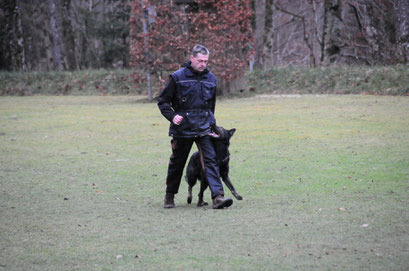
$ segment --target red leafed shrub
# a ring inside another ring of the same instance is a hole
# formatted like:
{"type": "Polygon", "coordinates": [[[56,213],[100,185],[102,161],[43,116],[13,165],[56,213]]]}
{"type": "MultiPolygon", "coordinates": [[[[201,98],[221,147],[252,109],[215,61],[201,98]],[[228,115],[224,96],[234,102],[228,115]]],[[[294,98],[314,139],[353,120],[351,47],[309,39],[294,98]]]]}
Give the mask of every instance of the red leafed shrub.
{"type": "Polygon", "coordinates": [[[160,86],[170,72],[178,69],[189,59],[191,48],[196,44],[204,45],[211,51],[209,67],[216,76],[225,82],[229,82],[232,78],[242,77],[248,64],[249,57],[252,52],[253,33],[251,26],[252,11],[250,7],[250,0],[203,0],[187,1],[133,0],[132,4],[131,29],[131,40],[130,51],[132,58],[131,65],[139,70],[150,71],[160,86]],[[178,1],[185,4],[177,5],[178,1]]]}

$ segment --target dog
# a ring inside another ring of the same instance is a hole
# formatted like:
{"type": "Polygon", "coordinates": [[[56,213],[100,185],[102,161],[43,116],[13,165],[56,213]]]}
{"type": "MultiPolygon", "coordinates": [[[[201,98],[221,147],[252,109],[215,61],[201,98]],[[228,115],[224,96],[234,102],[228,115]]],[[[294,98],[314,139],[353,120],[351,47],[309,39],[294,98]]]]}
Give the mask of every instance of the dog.
{"type": "MultiPolygon", "coordinates": [[[[235,128],[227,130],[220,126],[213,126],[214,133],[210,134],[213,138],[213,141],[216,153],[217,160],[218,166],[219,164],[220,175],[223,181],[232,193],[235,198],[239,200],[244,199],[238,193],[235,189],[229,177],[229,167],[230,155],[229,151],[230,139],[234,134],[236,130],[235,128]]],[[[203,200],[203,192],[208,188],[208,183],[204,175],[204,165],[202,165],[199,151],[196,151],[191,157],[189,161],[187,169],[185,178],[189,186],[188,189],[188,194],[187,203],[191,205],[192,199],[192,189],[198,179],[201,182],[200,191],[198,195],[199,199],[197,204],[198,208],[209,204],[203,200]]]]}

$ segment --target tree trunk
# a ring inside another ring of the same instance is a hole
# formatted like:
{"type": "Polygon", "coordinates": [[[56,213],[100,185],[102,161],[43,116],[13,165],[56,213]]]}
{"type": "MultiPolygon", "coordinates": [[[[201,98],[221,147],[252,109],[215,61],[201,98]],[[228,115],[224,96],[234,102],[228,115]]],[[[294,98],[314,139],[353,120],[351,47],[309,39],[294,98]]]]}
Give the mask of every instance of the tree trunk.
{"type": "Polygon", "coordinates": [[[16,58],[17,56],[17,63],[16,63],[19,68],[24,71],[27,71],[26,58],[25,53],[25,49],[24,47],[25,43],[22,26],[21,15],[21,9],[19,1],[16,1],[16,12],[15,10],[17,27],[16,29],[17,47],[16,58]]]}
{"type": "Polygon", "coordinates": [[[17,0],[10,1],[6,1],[5,6],[6,30],[6,49],[4,53],[5,65],[9,70],[16,71],[22,70],[25,71],[27,70],[25,54],[24,45],[24,37],[22,28],[21,15],[21,11],[20,2],[17,0]]]}
{"type": "Polygon", "coordinates": [[[58,28],[57,19],[58,18],[57,13],[56,0],[48,0],[49,16],[50,28],[52,39],[52,44],[53,58],[54,68],[59,71],[62,71],[64,68],[63,64],[62,47],[62,42],[60,33],[58,28]]]}
{"type": "Polygon", "coordinates": [[[6,36],[6,42],[5,46],[6,48],[4,53],[5,65],[9,70],[17,70],[14,64],[12,63],[14,62],[15,40],[14,36],[15,32],[14,30],[15,26],[14,17],[15,19],[14,12],[15,14],[16,1],[10,0],[12,1],[7,1],[5,4],[5,8],[4,8],[6,24],[5,28],[6,36]]]}
{"type": "Polygon", "coordinates": [[[267,0],[265,4],[265,21],[264,40],[263,45],[264,43],[263,54],[264,58],[263,59],[264,69],[266,69],[274,66],[273,45],[274,40],[273,21],[273,4],[271,0],[267,0]]]}
{"type": "Polygon", "coordinates": [[[148,95],[149,101],[152,101],[153,97],[152,91],[151,76],[150,54],[149,49],[149,43],[147,35],[148,33],[149,13],[145,6],[145,0],[141,0],[143,10],[142,17],[143,31],[145,35],[144,39],[144,43],[146,58],[146,75],[148,90],[148,95]]]}
{"type": "Polygon", "coordinates": [[[72,20],[73,17],[71,9],[71,0],[63,0],[63,8],[62,25],[64,44],[66,60],[67,65],[69,70],[79,69],[79,65],[77,61],[76,53],[75,38],[75,34],[73,29],[72,20]]]}
{"type": "Polygon", "coordinates": [[[263,49],[264,45],[265,25],[265,7],[266,5],[265,0],[256,0],[255,3],[255,18],[256,24],[254,37],[255,41],[255,47],[254,68],[257,69],[262,69],[263,67],[263,49]]]}
{"type": "Polygon", "coordinates": [[[320,64],[324,63],[326,59],[326,41],[328,34],[328,26],[329,16],[330,12],[329,12],[331,5],[330,0],[324,0],[323,13],[322,33],[321,38],[319,41],[320,51],[320,64]]]}
{"type": "Polygon", "coordinates": [[[396,8],[397,16],[397,41],[399,46],[400,46],[405,59],[405,63],[409,63],[409,1],[407,0],[397,0],[397,10],[396,8]]]}

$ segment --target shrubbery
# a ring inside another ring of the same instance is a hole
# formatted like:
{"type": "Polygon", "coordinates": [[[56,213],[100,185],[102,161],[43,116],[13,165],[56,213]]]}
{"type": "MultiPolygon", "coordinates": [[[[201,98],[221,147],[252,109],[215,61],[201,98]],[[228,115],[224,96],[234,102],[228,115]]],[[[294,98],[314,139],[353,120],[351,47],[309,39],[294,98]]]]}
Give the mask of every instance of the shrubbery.
{"type": "Polygon", "coordinates": [[[364,94],[387,95],[409,95],[409,68],[405,65],[398,65],[396,66],[350,66],[328,67],[309,68],[305,67],[298,67],[276,68],[265,71],[258,71],[247,74],[249,85],[249,89],[257,93],[290,94],[364,94]]]}
{"type": "MultiPolygon", "coordinates": [[[[265,71],[247,72],[248,87],[232,95],[267,94],[364,94],[387,95],[409,95],[409,70],[407,66],[398,65],[396,66],[378,66],[374,67],[360,66],[320,67],[316,68],[298,67],[275,68],[265,71]]],[[[141,82],[139,78],[145,78],[143,73],[138,74],[133,70],[85,70],[87,71],[64,72],[34,72],[30,73],[16,72],[0,72],[0,95],[17,95],[21,96],[28,95],[147,95],[148,93],[145,83],[141,82]]],[[[155,88],[153,97],[157,96],[160,90],[155,88]]]]}
{"type": "Polygon", "coordinates": [[[27,73],[21,72],[0,72],[0,95],[16,95],[20,96],[33,95],[117,95],[140,94],[144,92],[144,85],[135,82],[132,70],[121,70],[91,70],[68,72],[69,71],[55,72],[31,72],[27,73]]]}

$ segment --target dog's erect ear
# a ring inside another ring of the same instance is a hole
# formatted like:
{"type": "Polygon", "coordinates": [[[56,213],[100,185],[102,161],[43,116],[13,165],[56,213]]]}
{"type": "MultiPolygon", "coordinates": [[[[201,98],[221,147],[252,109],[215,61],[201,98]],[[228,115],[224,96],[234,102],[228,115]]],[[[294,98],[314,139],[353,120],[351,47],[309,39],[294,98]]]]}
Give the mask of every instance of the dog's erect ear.
{"type": "Polygon", "coordinates": [[[231,138],[232,135],[233,137],[234,132],[235,134],[236,129],[234,127],[232,130],[231,128],[228,132],[231,138]]]}

